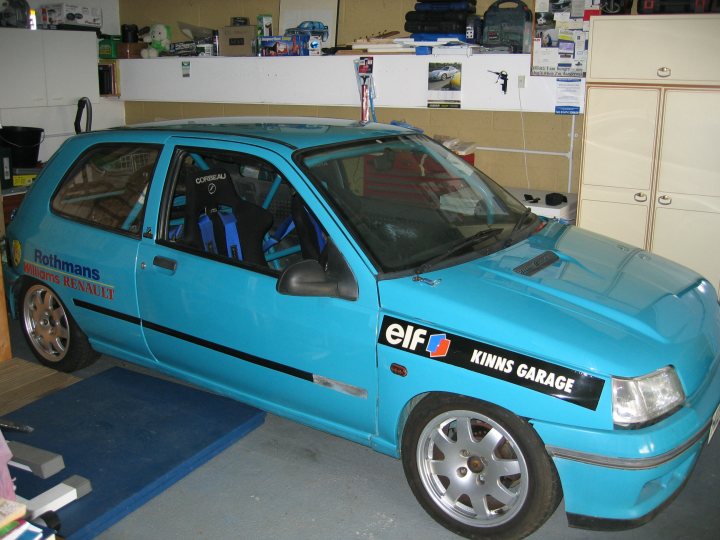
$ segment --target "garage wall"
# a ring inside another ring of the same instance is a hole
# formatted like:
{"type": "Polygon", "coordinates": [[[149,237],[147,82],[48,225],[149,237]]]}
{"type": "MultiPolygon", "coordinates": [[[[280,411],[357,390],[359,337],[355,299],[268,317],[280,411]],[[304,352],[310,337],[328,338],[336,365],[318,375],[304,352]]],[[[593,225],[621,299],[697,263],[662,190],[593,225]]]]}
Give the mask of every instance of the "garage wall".
{"type": "MultiPolygon", "coordinates": [[[[445,135],[476,143],[481,147],[506,150],[481,150],[476,152],[476,165],[503,185],[564,192],[568,190],[569,175],[573,176],[570,191],[577,192],[578,186],[582,117],[575,118],[574,133],[572,117],[543,113],[499,112],[495,111],[377,108],[378,121],[402,120],[422,129],[431,136],[445,135]],[[572,161],[562,156],[519,152],[524,148],[533,152],[569,153],[571,149],[574,140],[572,161]]],[[[227,25],[231,16],[246,16],[253,20],[260,13],[272,14],[275,21],[279,19],[279,0],[201,0],[181,4],[170,0],[119,0],[120,23],[134,23],[142,26],[156,22],[171,24],[181,21],[211,28],[227,25]]],[[[286,115],[359,119],[359,109],[352,107],[292,106],[258,104],[180,103],[153,102],[125,102],[126,124],[158,120],[232,115],[286,115]]],[[[413,8],[415,0],[339,0],[338,43],[349,43],[357,38],[392,30],[402,31],[405,13],[413,8]]],[[[477,11],[483,13],[492,0],[478,0],[477,11]]],[[[174,26],[174,40],[179,40],[179,29],[174,26]]]]}

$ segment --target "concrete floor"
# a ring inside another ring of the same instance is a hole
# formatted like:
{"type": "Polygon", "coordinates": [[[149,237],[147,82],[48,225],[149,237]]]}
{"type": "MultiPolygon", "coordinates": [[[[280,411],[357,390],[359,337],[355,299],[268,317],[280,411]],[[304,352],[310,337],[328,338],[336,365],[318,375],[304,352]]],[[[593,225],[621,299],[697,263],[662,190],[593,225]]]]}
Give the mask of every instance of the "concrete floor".
{"type": "MultiPolygon", "coordinates": [[[[100,535],[99,540],[139,540],[159,538],[277,540],[281,539],[304,540],[375,539],[392,540],[447,540],[459,538],[434,522],[419,506],[406,483],[400,462],[364,447],[269,414],[265,423],[235,444],[100,535]]],[[[688,484],[678,498],[649,524],[631,531],[608,533],[572,529],[567,526],[562,503],[550,520],[530,538],[534,540],[637,540],[674,539],[702,540],[720,538],[720,439],[719,435],[702,455],[688,484]]],[[[21,336],[19,323],[11,320],[11,336],[14,355],[30,360],[32,356],[21,336]]],[[[103,356],[96,364],[76,374],[89,376],[113,365],[127,365],[103,356]]]]}

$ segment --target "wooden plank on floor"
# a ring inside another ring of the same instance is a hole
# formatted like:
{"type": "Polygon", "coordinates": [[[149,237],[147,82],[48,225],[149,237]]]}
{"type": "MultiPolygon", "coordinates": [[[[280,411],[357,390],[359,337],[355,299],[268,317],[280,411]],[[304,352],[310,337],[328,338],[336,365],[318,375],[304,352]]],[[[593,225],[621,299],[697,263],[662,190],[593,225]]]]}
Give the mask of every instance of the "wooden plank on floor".
{"type": "MultiPolygon", "coordinates": [[[[6,308],[6,296],[3,275],[2,264],[0,264],[0,362],[6,362],[12,359],[12,354],[10,341],[9,326],[6,308]]],[[[2,220],[2,196],[0,193],[0,220],[2,220]]],[[[3,237],[4,235],[4,227],[3,229],[3,237]]]]}
{"type": "Polygon", "coordinates": [[[56,371],[38,364],[17,358],[4,362],[0,362],[0,416],[8,413],[58,390],[66,387],[80,380],[78,377],[56,371]]]}

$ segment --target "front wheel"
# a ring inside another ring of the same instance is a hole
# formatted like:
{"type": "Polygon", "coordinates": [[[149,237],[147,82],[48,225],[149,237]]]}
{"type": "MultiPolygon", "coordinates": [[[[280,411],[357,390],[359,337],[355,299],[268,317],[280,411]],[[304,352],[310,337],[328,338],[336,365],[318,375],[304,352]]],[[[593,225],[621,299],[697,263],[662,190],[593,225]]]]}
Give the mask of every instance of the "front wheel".
{"type": "Polygon", "coordinates": [[[441,394],[427,397],[416,406],[408,420],[402,442],[402,461],[409,485],[419,502],[434,519],[450,530],[468,538],[516,539],[525,537],[537,529],[552,515],[560,501],[561,493],[558,475],[539,437],[527,423],[508,411],[488,403],[460,396],[441,394]]]}
{"type": "Polygon", "coordinates": [[[44,365],[63,372],[71,372],[91,364],[98,356],[89,343],[85,335],[73,320],[54,291],[44,284],[37,282],[30,282],[22,289],[22,327],[25,338],[37,359],[44,365]]]}

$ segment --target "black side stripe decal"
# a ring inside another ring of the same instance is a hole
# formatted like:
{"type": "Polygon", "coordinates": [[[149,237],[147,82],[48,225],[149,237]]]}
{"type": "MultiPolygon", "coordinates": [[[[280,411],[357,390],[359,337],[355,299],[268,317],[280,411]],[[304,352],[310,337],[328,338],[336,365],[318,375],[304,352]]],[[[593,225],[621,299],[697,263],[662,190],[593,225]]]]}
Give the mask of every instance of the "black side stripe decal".
{"type": "Polygon", "coordinates": [[[77,306],[92,311],[128,322],[134,324],[141,324],[141,319],[137,317],[132,316],[113,310],[77,299],[73,299],[73,303],[77,306]]]}
{"type": "Polygon", "coordinates": [[[263,358],[259,357],[191,335],[187,334],[132,316],[79,300],[73,299],[74,304],[79,307],[128,322],[141,325],[146,328],[169,336],[237,358],[241,360],[314,383],[314,377],[312,373],[301,370],[263,358]]]}

